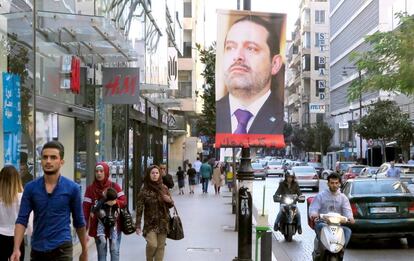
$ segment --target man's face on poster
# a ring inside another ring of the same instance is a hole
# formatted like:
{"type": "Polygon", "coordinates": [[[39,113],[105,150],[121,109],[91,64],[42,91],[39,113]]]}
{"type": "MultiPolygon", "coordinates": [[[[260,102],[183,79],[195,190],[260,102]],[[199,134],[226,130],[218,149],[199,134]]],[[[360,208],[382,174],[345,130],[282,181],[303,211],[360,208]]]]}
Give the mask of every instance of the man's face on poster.
{"type": "Polygon", "coordinates": [[[254,96],[260,96],[267,92],[270,88],[271,80],[271,76],[276,74],[280,70],[281,59],[279,54],[271,58],[270,50],[267,41],[269,33],[265,27],[249,21],[243,21],[235,24],[231,27],[227,34],[224,45],[224,82],[229,92],[236,97],[243,99],[248,99],[254,96]]]}

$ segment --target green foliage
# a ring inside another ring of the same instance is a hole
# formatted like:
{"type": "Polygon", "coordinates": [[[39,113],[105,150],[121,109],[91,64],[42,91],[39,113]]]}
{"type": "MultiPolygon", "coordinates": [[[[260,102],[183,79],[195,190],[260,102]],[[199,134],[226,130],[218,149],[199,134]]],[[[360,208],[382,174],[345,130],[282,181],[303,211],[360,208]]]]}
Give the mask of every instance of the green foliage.
{"type": "Polygon", "coordinates": [[[200,135],[209,136],[213,141],[216,133],[216,112],[215,89],[215,66],[216,52],[215,54],[216,47],[214,42],[209,48],[205,49],[201,48],[200,44],[196,44],[196,47],[200,55],[200,61],[206,66],[201,74],[205,78],[205,83],[203,86],[204,93],[200,96],[204,101],[202,112],[197,123],[197,127],[200,135]]]}
{"type": "Polygon", "coordinates": [[[351,58],[356,63],[358,70],[364,72],[364,76],[361,82],[357,81],[353,82],[348,90],[348,98],[351,100],[357,99],[362,91],[363,92],[376,90],[397,91],[407,95],[414,95],[414,19],[414,15],[408,15],[405,13],[400,13],[396,16],[401,19],[398,27],[392,31],[384,32],[377,32],[367,37],[365,41],[372,46],[372,50],[361,53],[352,53],[351,58]]]}
{"type": "Polygon", "coordinates": [[[292,144],[296,147],[297,150],[304,152],[309,152],[320,151],[324,155],[325,155],[329,147],[334,134],[334,130],[329,127],[326,123],[320,122],[313,126],[308,126],[301,128],[297,127],[293,128],[293,131],[291,139],[292,144]]]}
{"type": "Polygon", "coordinates": [[[394,101],[379,101],[368,109],[368,114],[362,117],[360,123],[354,126],[355,131],[361,135],[365,139],[381,140],[384,145],[387,142],[396,141],[404,148],[409,148],[409,144],[414,141],[414,128],[409,120],[408,114],[402,112],[394,101]]]}
{"type": "Polygon", "coordinates": [[[327,152],[334,134],[334,130],[330,128],[328,124],[324,122],[320,122],[313,126],[312,128],[314,132],[314,147],[315,151],[319,151],[323,154],[321,155],[326,155],[327,152]]]}
{"type": "Polygon", "coordinates": [[[293,128],[291,124],[285,122],[284,125],[283,133],[284,135],[285,142],[290,142],[292,137],[293,132],[293,128]]]}
{"type": "Polygon", "coordinates": [[[10,51],[8,54],[8,72],[15,74],[20,76],[21,82],[21,116],[22,128],[24,133],[29,133],[29,117],[31,116],[30,111],[30,102],[32,95],[32,90],[31,86],[26,86],[26,80],[28,76],[28,71],[26,66],[27,66],[29,62],[28,51],[25,47],[17,45],[11,45],[10,43],[6,43],[10,45],[10,51]]]}

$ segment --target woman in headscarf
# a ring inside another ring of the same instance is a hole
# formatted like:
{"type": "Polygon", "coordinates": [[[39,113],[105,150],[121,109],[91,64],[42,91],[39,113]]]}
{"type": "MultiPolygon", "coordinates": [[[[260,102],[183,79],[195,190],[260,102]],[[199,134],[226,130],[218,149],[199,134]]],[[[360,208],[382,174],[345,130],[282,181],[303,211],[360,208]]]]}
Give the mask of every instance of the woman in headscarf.
{"type": "Polygon", "coordinates": [[[104,162],[96,163],[95,172],[95,179],[93,183],[87,187],[84,198],[83,207],[85,217],[89,236],[94,238],[96,244],[98,256],[98,261],[106,261],[107,251],[107,242],[109,238],[111,261],[119,261],[119,253],[121,238],[121,224],[119,216],[115,216],[116,222],[116,233],[111,233],[109,229],[105,229],[102,233],[105,236],[98,236],[98,226],[98,215],[93,210],[94,206],[105,198],[106,192],[109,188],[113,188],[117,193],[117,198],[114,200],[109,200],[104,203],[112,206],[117,204],[119,208],[124,208],[126,205],[126,198],[120,186],[109,179],[109,168],[108,164],[104,162]],[[112,238],[115,234],[118,238],[112,238]]]}
{"type": "Polygon", "coordinates": [[[165,244],[167,235],[169,228],[169,208],[173,207],[174,203],[167,187],[163,183],[159,167],[154,165],[149,167],[144,178],[144,185],[138,196],[136,211],[136,232],[139,236],[142,233],[147,242],[146,249],[146,261],[162,261],[164,257],[165,244]],[[144,225],[141,231],[141,223],[142,215],[144,215],[144,225]]]}

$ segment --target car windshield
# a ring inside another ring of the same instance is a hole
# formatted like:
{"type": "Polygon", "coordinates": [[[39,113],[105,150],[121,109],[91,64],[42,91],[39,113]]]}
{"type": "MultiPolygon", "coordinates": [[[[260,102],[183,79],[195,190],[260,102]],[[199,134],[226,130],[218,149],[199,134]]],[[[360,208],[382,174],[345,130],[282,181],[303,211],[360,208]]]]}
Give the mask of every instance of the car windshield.
{"type": "Polygon", "coordinates": [[[263,167],[261,163],[252,163],[251,165],[253,169],[262,169],[263,167]]]}
{"type": "Polygon", "coordinates": [[[269,165],[273,165],[274,166],[278,165],[282,165],[282,162],[272,161],[267,164],[269,165]]]}
{"type": "Polygon", "coordinates": [[[369,180],[358,182],[353,182],[351,194],[355,195],[378,194],[385,194],[406,193],[410,193],[409,189],[401,182],[397,180],[390,179],[388,180],[369,180]]]}
{"type": "Polygon", "coordinates": [[[360,166],[362,167],[353,167],[351,168],[351,172],[354,173],[359,174],[364,167],[365,166],[360,166]]]}
{"type": "Polygon", "coordinates": [[[314,167],[321,167],[321,163],[313,162],[308,162],[308,165],[314,167]]]}
{"type": "Polygon", "coordinates": [[[310,174],[315,172],[314,168],[312,167],[295,167],[292,169],[296,175],[306,174],[310,174]]]}

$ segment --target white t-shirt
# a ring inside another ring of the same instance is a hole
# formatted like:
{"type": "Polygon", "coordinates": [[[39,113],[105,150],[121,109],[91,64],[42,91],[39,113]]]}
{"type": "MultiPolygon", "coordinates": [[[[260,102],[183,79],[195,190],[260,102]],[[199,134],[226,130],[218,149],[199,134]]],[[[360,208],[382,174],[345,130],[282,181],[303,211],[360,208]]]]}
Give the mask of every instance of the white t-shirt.
{"type": "Polygon", "coordinates": [[[196,171],[196,172],[200,172],[201,165],[202,165],[201,161],[198,160],[194,162],[193,165],[193,166],[196,171]]]}
{"type": "Polygon", "coordinates": [[[0,234],[2,235],[9,236],[13,236],[14,234],[15,223],[19,212],[20,204],[22,196],[22,193],[18,193],[18,200],[14,202],[11,206],[6,206],[3,201],[0,201],[0,234]]]}

